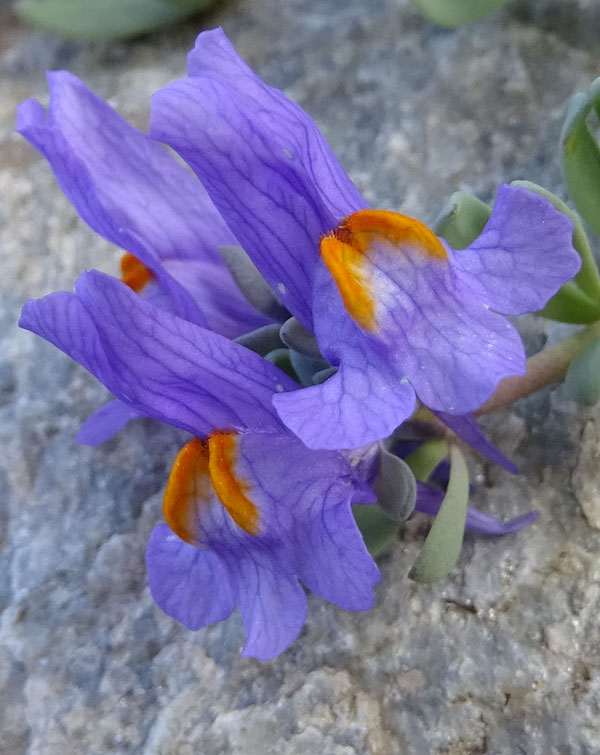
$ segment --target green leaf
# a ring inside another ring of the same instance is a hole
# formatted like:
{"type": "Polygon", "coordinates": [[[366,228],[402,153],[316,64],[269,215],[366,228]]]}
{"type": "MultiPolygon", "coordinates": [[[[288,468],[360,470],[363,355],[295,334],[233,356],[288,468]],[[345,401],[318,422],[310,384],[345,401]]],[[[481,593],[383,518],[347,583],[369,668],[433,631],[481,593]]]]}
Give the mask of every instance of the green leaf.
{"type": "Polygon", "coordinates": [[[469,479],[467,467],[461,452],[456,445],[450,447],[450,478],[446,494],[418,557],[409,574],[409,578],[422,583],[433,583],[443,578],[453,569],[461,550],[466,519],[469,490],[469,479]]]}
{"type": "Polygon", "coordinates": [[[399,527],[397,523],[385,515],[378,506],[357,504],[352,507],[354,517],[361,532],[366,546],[372,556],[375,557],[380,554],[396,539],[399,527]]]}
{"type": "Polygon", "coordinates": [[[580,404],[591,406],[600,401],[600,339],[597,340],[581,354],[570,364],[565,380],[566,387],[571,396],[580,404]]]}
{"type": "Polygon", "coordinates": [[[544,308],[536,313],[548,319],[560,322],[574,324],[587,324],[595,322],[600,319],[600,306],[591,299],[573,282],[568,282],[561,287],[555,296],[550,299],[544,308]]]}
{"type": "Polygon", "coordinates": [[[596,233],[600,233],[600,149],[589,128],[587,119],[592,110],[599,107],[600,95],[600,77],[592,83],[586,93],[581,92],[574,95],[568,104],[561,134],[561,148],[564,174],[570,196],[582,217],[596,233]]]}
{"type": "Polygon", "coordinates": [[[473,195],[465,192],[455,192],[440,213],[434,224],[435,233],[445,239],[453,249],[463,249],[471,244],[481,233],[491,214],[490,208],[483,202],[473,195]]]}
{"type": "Polygon", "coordinates": [[[422,444],[422,445],[406,457],[405,461],[417,480],[426,481],[437,466],[447,456],[449,449],[448,442],[444,439],[435,439],[422,444]]]}
{"type": "Polygon", "coordinates": [[[377,497],[379,507],[389,518],[397,522],[405,521],[413,512],[415,507],[417,494],[416,480],[410,468],[404,460],[386,450],[382,443],[380,443],[379,460],[379,466],[376,479],[373,487],[377,497]]]}
{"type": "Polygon", "coordinates": [[[600,274],[596,265],[590,245],[580,217],[555,195],[537,184],[527,181],[513,181],[511,185],[525,188],[547,199],[560,212],[570,218],[574,225],[573,238],[573,245],[581,257],[582,263],[581,269],[574,280],[584,297],[579,297],[577,292],[568,292],[574,287],[569,283],[565,284],[566,294],[562,297],[565,301],[571,297],[573,307],[581,307],[581,319],[562,319],[556,316],[550,318],[566,322],[579,322],[583,323],[592,322],[600,318],[600,274]]]}
{"type": "Polygon", "coordinates": [[[263,356],[284,346],[279,336],[279,323],[273,323],[258,328],[235,338],[235,342],[263,356]]]}
{"type": "Polygon", "coordinates": [[[323,358],[316,340],[313,334],[308,331],[295,317],[291,317],[284,322],[280,328],[281,339],[287,347],[303,355],[316,359],[323,358]]]}
{"type": "Polygon", "coordinates": [[[291,361],[290,351],[286,348],[277,348],[265,354],[264,358],[280,369],[295,381],[300,382],[291,361]]]}
{"type": "Polygon", "coordinates": [[[445,26],[454,27],[477,20],[499,9],[507,0],[413,0],[413,2],[430,21],[445,26]]]}
{"type": "Polygon", "coordinates": [[[215,0],[17,0],[14,9],[22,19],[45,30],[67,38],[80,39],[121,38],[134,36],[172,23],[210,6],[215,0]]]}

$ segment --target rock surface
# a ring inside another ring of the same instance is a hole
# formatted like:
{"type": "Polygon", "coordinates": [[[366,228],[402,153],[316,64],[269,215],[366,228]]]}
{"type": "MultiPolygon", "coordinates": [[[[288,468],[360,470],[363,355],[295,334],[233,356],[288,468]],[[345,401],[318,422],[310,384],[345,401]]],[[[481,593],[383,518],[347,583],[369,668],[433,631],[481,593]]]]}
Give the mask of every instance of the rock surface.
{"type": "MultiPolygon", "coordinates": [[[[18,27],[5,6],[0,11],[0,338],[0,678],[0,752],[6,755],[90,755],[303,754],[583,754],[600,752],[600,533],[585,520],[598,527],[598,410],[576,410],[560,388],[538,395],[487,421],[492,438],[517,461],[523,473],[515,478],[473,459],[479,487],[474,503],[497,516],[511,517],[537,506],[543,515],[529,531],[500,540],[468,539],[453,577],[434,587],[418,586],[405,579],[427,528],[422,518],[409,522],[401,540],[382,560],[376,607],[368,614],[349,614],[311,597],[309,623],[290,649],[271,664],[238,658],[243,636],[239,617],[196,633],[187,632],[153,606],[145,581],[143,555],[146,538],[160,515],[160,495],[180,434],[149,421],[132,423],[118,438],[95,450],[78,446],[73,438],[81,421],[106,398],[101,387],[52,347],[15,327],[23,300],[57,289],[70,289],[78,272],[89,266],[115,272],[119,253],[81,224],[58,190],[46,164],[13,131],[15,105],[26,97],[45,98],[44,68],[70,68],[138,125],[145,124],[150,94],[184,71],[184,56],[201,26],[223,25],[249,63],[269,82],[283,89],[312,113],[369,201],[431,221],[452,191],[469,188],[489,200],[499,182],[523,177],[562,191],[555,153],[564,99],[597,75],[598,7],[592,0],[519,2],[472,27],[451,31],[429,26],[406,0],[326,1],[232,0],[215,13],[169,31],[129,43],[86,45],[58,41],[18,27]]],[[[533,350],[558,333],[545,323],[524,320],[521,326],[533,350]]]]}

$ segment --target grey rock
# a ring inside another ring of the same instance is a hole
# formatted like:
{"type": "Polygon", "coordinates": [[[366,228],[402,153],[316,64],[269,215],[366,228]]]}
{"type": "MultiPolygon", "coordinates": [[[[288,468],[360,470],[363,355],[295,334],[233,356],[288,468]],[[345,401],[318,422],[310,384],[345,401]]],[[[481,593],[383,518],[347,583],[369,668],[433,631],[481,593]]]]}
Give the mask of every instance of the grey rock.
{"type": "MultiPolygon", "coordinates": [[[[138,126],[146,125],[149,94],[184,72],[184,57],[201,25],[223,24],[245,58],[269,83],[282,88],[314,116],[346,167],[373,206],[400,210],[430,223],[453,191],[469,189],[488,202],[500,182],[526,177],[564,195],[555,154],[564,100],[597,75],[598,5],[590,0],[521,0],[471,27],[450,31],[428,25],[407,0],[372,0],[368,3],[242,0],[169,31],[118,45],[63,43],[18,26],[5,6],[0,9],[0,333],[1,343],[0,387],[0,752],[13,755],[278,753],[459,755],[465,753],[586,755],[600,752],[600,583],[597,480],[598,410],[578,410],[561,388],[547,390],[485,421],[491,437],[522,469],[516,478],[473,457],[474,505],[505,519],[537,506],[543,515],[527,532],[497,540],[467,537],[462,558],[449,580],[429,588],[405,580],[428,527],[421,514],[406,522],[400,541],[380,562],[382,573],[375,607],[368,614],[351,614],[311,597],[309,620],[299,639],[278,660],[263,664],[238,656],[244,638],[239,617],[195,633],[188,632],[154,608],[144,577],[143,551],[150,530],[161,517],[160,493],[183,434],[150,421],[134,420],[117,438],[96,449],[77,446],[73,438],[81,422],[108,398],[105,391],[52,347],[15,327],[21,303],[51,290],[70,289],[79,271],[94,266],[115,274],[120,253],[83,226],[59,191],[46,164],[13,132],[15,104],[29,96],[47,99],[42,69],[69,67],[138,126]]],[[[566,331],[525,317],[518,322],[531,351],[553,341],[566,331]]]]}

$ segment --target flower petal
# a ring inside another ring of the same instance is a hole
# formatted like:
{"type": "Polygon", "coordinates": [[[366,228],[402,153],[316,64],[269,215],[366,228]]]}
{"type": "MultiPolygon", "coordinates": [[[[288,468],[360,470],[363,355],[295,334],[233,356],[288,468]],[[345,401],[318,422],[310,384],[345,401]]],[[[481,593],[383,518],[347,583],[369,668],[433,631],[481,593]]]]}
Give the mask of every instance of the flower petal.
{"type": "Polygon", "coordinates": [[[83,424],[78,431],[76,438],[79,443],[90,446],[96,446],[106,441],[118,432],[131,420],[141,416],[140,412],[117,400],[113,400],[94,412],[83,424]]]}
{"type": "Polygon", "coordinates": [[[241,656],[250,656],[262,661],[270,660],[285,650],[298,636],[306,620],[307,612],[307,602],[305,593],[297,579],[282,569],[280,563],[267,552],[254,552],[252,559],[231,557],[230,562],[239,576],[237,582],[237,599],[246,635],[246,642],[241,656]]]}
{"type": "MultiPolygon", "coordinates": [[[[178,282],[160,263],[166,260],[205,260],[222,269],[221,276],[227,278],[230,296],[244,302],[216,251],[219,245],[236,243],[235,238],[211,202],[199,181],[151,138],[126,123],[119,115],[72,74],[61,71],[49,73],[50,105],[48,114],[36,100],[27,100],[19,108],[17,129],[49,162],[62,189],[85,221],[97,232],[134,255],[152,272],[167,295],[173,313],[204,325],[210,313],[202,300],[193,301],[184,282],[178,282]]],[[[252,314],[252,309],[246,305],[245,310],[252,314]]]]}
{"type": "Polygon", "coordinates": [[[321,597],[349,610],[365,610],[372,605],[372,587],[379,579],[379,572],[367,551],[351,511],[351,503],[370,499],[362,481],[354,478],[352,469],[345,458],[336,452],[316,452],[308,450],[301,442],[290,436],[264,436],[248,433],[240,437],[240,468],[246,469],[246,478],[255,481],[264,523],[264,538],[280,537],[282,541],[281,548],[293,571],[307,587],[321,597]]]}
{"type": "Polygon", "coordinates": [[[316,594],[346,610],[365,611],[372,607],[374,598],[371,588],[380,578],[379,572],[357,531],[356,521],[347,508],[340,506],[329,507],[325,501],[321,518],[313,520],[307,532],[301,534],[301,540],[298,552],[298,574],[303,584],[316,594]]]}
{"type": "Polygon", "coordinates": [[[515,315],[540,310],[566,281],[575,276],[581,265],[581,259],[572,246],[573,223],[569,218],[555,209],[546,199],[524,188],[503,185],[499,188],[493,211],[481,235],[468,248],[454,252],[454,262],[467,292],[498,312],[515,315]]]}
{"type": "Polygon", "coordinates": [[[466,528],[467,530],[481,534],[492,536],[499,536],[515,533],[535,522],[539,518],[540,513],[537,509],[503,523],[493,517],[473,508],[468,509],[466,528]]]}
{"type": "Polygon", "coordinates": [[[515,464],[503,455],[485,436],[474,417],[471,415],[452,415],[441,412],[435,412],[436,416],[464,441],[476,450],[483,456],[490,461],[500,466],[512,474],[518,474],[518,469],[515,464]]]}
{"type": "Polygon", "coordinates": [[[201,307],[206,320],[206,326],[212,331],[233,339],[272,322],[271,318],[266,316],[254,308],[242,294],[235,284],[230,273],[223,262],[182,260],[173,260],[164,261],[165,269],[190,295],[201,307]]]}
{"type": "Polygon", "coordinates": [[[319,238],[350,212],[366,204],[345,173],[312,120],[302,109],[277,90],[267,86],[240,59],[221,29],[200,34],[189,58],[189,78],[172,83],[153,97],[151,134],[175,149],[195,171],[221,214],[255,264],[288,309],[308,328],[312,322],[310,299],[312,288],[312,270],[317,259],[319,238]]]}
{"type": "Polygon", "coordinates": [[[281,429],[281,425],[271,405],[272,394],[278,390],[293,390],[297,384],[261,357],[227,339],[146,303],[123,284],[112,277],[93,271],[79,277],[75,294],[59,292],[25,304],[20,324],[55,344],[92,373],[119,399],[136,410],[199,435],[207,434],[215,427],[257,428],[272,431],[281,429]]]}
{"type": "MultiPolygon", "coordinates": [[[[238,433],[215,431],[206,441],[194,440],[184,446],[174,464],[165,495],[165,517],[170,526],[193,547],[214,553],[227,568],[229,581],[240,609],[247,634],[245,653],[263,659],[270,658],[282,651],[298,635],[306,615],[306,600],[298,579],[320,596],[350,610],[367,610],[373,602],[372,589],[380,574],[367,551],[351,511],[354,500],[369,501],[373,494],[354,474],[352,466],[340,453],[310,451],[294,436],[248,432],[238,433]]],[[[176,609],[170,604],[170,614],[175,615],[176,609]]],[[[188,596],[181,596],[186,606],[188,596]]]]}
{"type": "Polygon", "coordinates": [[[323,355],[333,364],[369,364],[381,374],[389,376],[388,392],[393,393],[403,378],[409,381],[424,404],[433,409],[454,414],[465,414],[479,407],[489,397],[503,376],[524,373],[525,355],[518,332],[504,317],[488,310],[485,303],[465,293],[453,268],[450,251],[418,221],[393,213],[366,211],[347,219],[334,236],[322,240],[323,261],[316,271],[314,300],[315,334],[323,355]]]}
{"type": "Polygon", "coordinates": [[[362,366],[345,366],[323,383],[294,392],[293,396],[282,393],[273,396],[273,405],[284,424],[311,449],[352,449],[387,436],[413,412],[415,407],[415,392],[408,383],[391,375],[389,369],[364,361],[362,366]]]}
{"type": "MultiPolygon", "coordinates": [[[[498,536],[515,533],[537,520],[540,511],[535,510],[510,520],[505,523],[472,507],[468,507],[465,528],[468,531],[491,536],[498,536]]],[[[416,510],[433,517],[437,514],[444,497],[443,491],[421,482],[417,482],[418,489],[416,510]]]]}
{"type": "Polygon", "coordinates": [[[227,618],[235,608],[236,602],[228,567],[217,554],[197,548],[181,540],[164,524],[158,524],[153,531],[147,547],[146,560],[149,584],[153,599],[164,612],[182,623],[189,629],[195,630],[227,618]]]}

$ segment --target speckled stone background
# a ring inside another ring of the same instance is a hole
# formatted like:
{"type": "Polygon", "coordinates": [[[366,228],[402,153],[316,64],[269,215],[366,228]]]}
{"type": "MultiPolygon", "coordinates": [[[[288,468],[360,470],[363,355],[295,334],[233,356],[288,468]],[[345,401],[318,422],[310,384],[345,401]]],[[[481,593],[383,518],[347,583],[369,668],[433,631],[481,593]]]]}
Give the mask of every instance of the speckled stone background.
{"type": "MultiPolygon", "coordinates": [[[[595,0],[523,0],[468,28],[450,31],[428,25],[406,0],[230,0],[209,16],[128,44],[84,45],[60,41],[18,27],[5,5],[0,10],[0,492],[0,752],[4,755],[116,755],[309,754],[580,755],[600,752],[600,410],[577,410],[560,388],[537,395],[486,422],[492,438],[521,465],[518,478],[472,459],[479,486],[475,501],[481,508],[507,518],[538,506],[543,516],[529,531],[501,540],[467,539],[461,562],[450,579],[434,587],[417,586],[405,579],[427,528],[422,518],[409,523],[399,543],[381,560],[382,577],[373,611],[356,616],[311,598],[310,619],[299,639],[277,660],[265,664],[238,658],[243,636],[239,617],[197,633],[186,632],[152,605],[142,563],[146,538],[160,516],[161,490],[181,436],[150,421],[131,424],[118,438],[95,450],[78,446],[73,439],[80,422],[105,399],[105,393],[86,373],[41,340],[15,328],[22,301],[71,284],[84,267],[116,272],[119,253],[84,227],[58,190],[46,164],[13,131],[15,105],[27,96],[45,97],[44,68],[69,67],[139,126],[146,122],[149,94],[184,72],[184,56],[202,26],[223,25],[247,60],[267,81],[285,90],[314,116],[369,201],[431,221],[452,190],[470,189],[489,200],[500,181],[526,177],[562,192],[555,155],[563,102],[600,72],[600,10],[595,0]]],[[[521,326],[533,351],[564,331],[526,318],[521,326]]]]}

